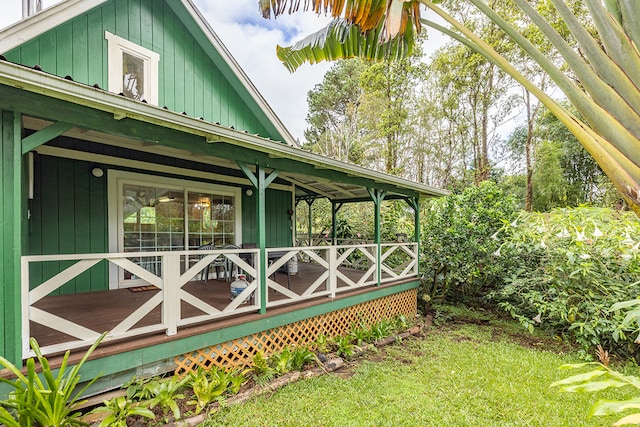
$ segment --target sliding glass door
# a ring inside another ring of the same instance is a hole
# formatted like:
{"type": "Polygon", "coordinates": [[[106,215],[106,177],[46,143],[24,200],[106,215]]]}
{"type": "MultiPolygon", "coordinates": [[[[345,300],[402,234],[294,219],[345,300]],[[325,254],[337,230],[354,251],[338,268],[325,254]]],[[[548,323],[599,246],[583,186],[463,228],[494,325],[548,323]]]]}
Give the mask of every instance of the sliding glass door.
{"type": "MultiPolygon", "coordinates": [[[[149,252],[195,250],[204,245],[211,245],[222,248],[227,245],[237,244],[240,240],[239,232],[240,228],[239,189],[216,185],[207,185],[196,182],[154,177],[110,170],[110,196],[117,198],[118,211],[114,222],[117,232],[116,252],[149,252]]],[[[161,275],[161,257],[153,256],[131,258],[134,262],[153,274],[161,275]]],[[[118,269],[117,287],[139,285],[142,281],[132,273],[124,269],[118,269]]],[[[182,269],[186,269],[190,258],[185,256],[182,269]]],[[[114,241],[112,232],[114,227],[110,226],[110,239],[114,241]]]]}

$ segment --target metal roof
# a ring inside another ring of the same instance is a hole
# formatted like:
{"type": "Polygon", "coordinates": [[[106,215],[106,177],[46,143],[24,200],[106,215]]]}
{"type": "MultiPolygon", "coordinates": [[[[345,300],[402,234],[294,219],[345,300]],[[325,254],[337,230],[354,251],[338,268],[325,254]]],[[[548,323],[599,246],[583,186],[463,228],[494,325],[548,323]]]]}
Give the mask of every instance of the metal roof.
{"type": "MultiPolygon", "coordinates": [[[[446,191],[329,158],[297,148],[290,134],[231,55],[191,0],[166,0],[184,22],[192,20],[196,25],[188,26],[201,43],[212,45],[228,67],[285,139],[284,143],[249,134],[240,130],[224,126],[122,97],[97,88],[75,82],[37,70],[0,60],[0,89],[0,109],[13,109],[34,117],[51,121],[66,121],[74,126],[65,133],[109,144],[122,144],[141,151],[156,152],[237,169],[236,160],[246,160],[244,155],[250,152],[261,153],[263,158],[253,158],[254,162],[279,171],[279,181],[287,181],[296,188],[296,197],[325,197],[335,200],[366,200],[370,198],[367,188],[385,189],[388,197],[432,197],[446,195],[446,191]],[[201,138],[188,147],[175,147],[151,135],[141,138],[119,133],[113,129],[109,131],[80,122],[75,122],[73,117],[56,117],[56,111],[33,111],[35,105],[26,100],[18,109],[11,95],[17,93],[7,88],[19,89],[34,97],[45,96],[44,102],[61,102],[111,114],[113,119],[133,121],[140,124],[157,126],[201,138]],[[214,144],[235,155],[216,157],[201,144],[214,144]]],[[[103,4],[108,0],[65,0],[0,31],[0,52],[6,52],[75,17],[103,4]]],[[[46,126],[41,122],[31,120],[30,127],[46,126]]]]}
{"type": "MultiPolygon", "coordinates": [[[[173,151],[194,159],[211,157],[211,149],[204,149],[204,145],[220,144],[220,152],[224,152],[223,145],[262,154],[261,166],[280,171],[279,177],[295,185],[297,197],[316,195],[336,200],[369,199],[368,188],[377,188],[386,190],[389,197],[434,197],[446,195],[447,191],[386,174],[316,154],[279,142],[213,123],[134,100],[93,87],[5,61],[0,61],[0,109],[16,110],[22,113],[43,119],[66,122],[81,130],[85,135],[89,132],[117,135],[117,131],[106,131],[98,125],[86,123],[79,117],[60,116],[59,108],[43,107],[41,101],[31,101],[29,97],[44,97],[53,107],[57,101],[84,109],[109,114],[110,121],[127,119],[135,125],[150,125],[175,131],[197,137],[200,142],[173,151]],[[24,95],[22,100],[15,96],[16,88],[24,95]]],[[[137,147],[152,151],[167,145],[166,141],[156,139],[154,134],[147,134],[143,137],[124,134],[117,136],[129,138],[133,147],[137,147]]],[[[232,158],[226,156],[227,164],[233,165],[232,158]]],[[[241,154],[235,160],[245,161],[241,154]]]]}

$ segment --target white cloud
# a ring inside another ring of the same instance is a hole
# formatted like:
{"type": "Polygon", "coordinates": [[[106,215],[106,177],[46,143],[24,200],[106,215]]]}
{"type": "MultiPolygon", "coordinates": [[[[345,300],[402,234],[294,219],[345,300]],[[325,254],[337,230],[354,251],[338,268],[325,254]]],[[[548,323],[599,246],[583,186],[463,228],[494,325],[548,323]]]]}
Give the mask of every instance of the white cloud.
{"type": "MultiPolygon", "coordinates": [[[[295,138],[303,140],[303,132],[306,127],[307,104],[306,99],[308,91],[321,81],[330,64],[305,65],[291,75],[277,59],[275,51],[277,44],[287,45],[323,27],[329,19],[310,13],[300,13],[268,20],[261,17],[257,0],[236,0],[232,1],[212,0],[193,0],[197,6],[253,83],[295,138]]],[[[2,0],[3,5],[0,17],[0,29],[20,20],[22,12],[22,0],[2,0]]],[[[62,0],[43,0],[43,7],[47,8],[62,0]]]]}

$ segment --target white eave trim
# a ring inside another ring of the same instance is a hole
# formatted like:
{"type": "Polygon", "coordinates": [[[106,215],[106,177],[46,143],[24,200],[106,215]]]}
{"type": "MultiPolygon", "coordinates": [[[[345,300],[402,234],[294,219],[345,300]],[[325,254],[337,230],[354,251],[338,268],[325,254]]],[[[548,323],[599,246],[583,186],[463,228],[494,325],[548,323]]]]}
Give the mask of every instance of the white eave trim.
{"type": "Polygon", "coordinates": [[[0,30],[0,53],[3,54],[68,21],[106,2],[108,0],[66,0],[45,9],[6,28],[0,30]]]}

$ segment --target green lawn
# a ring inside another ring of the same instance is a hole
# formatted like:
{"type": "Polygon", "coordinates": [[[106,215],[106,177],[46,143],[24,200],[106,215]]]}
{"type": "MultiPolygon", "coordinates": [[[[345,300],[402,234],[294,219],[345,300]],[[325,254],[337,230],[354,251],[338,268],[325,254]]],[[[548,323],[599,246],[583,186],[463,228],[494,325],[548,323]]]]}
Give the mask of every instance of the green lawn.
{"type": "Polygon", "coordinates": [[[239,405],[233,405],[213,415],[203,426],[233,425],[238,426],[539,426],[608,426],[621,417],[595,418],[587,419],[589,408],[597,399],[631,397],[632,390],[623,389],[589,394],[573,394],[560,392],[548,384],[578,372],[557,369],[562,364],[580,362],[575,354],[550,338],[530,335],[510,323],[488,318],[476,319],[478,324],[466,322],[450,322],[427,331],[425,338],[413,338],[378,350],[358,359],[345,369],[323,376],[291,384],[276,392],[239,405]]]}

